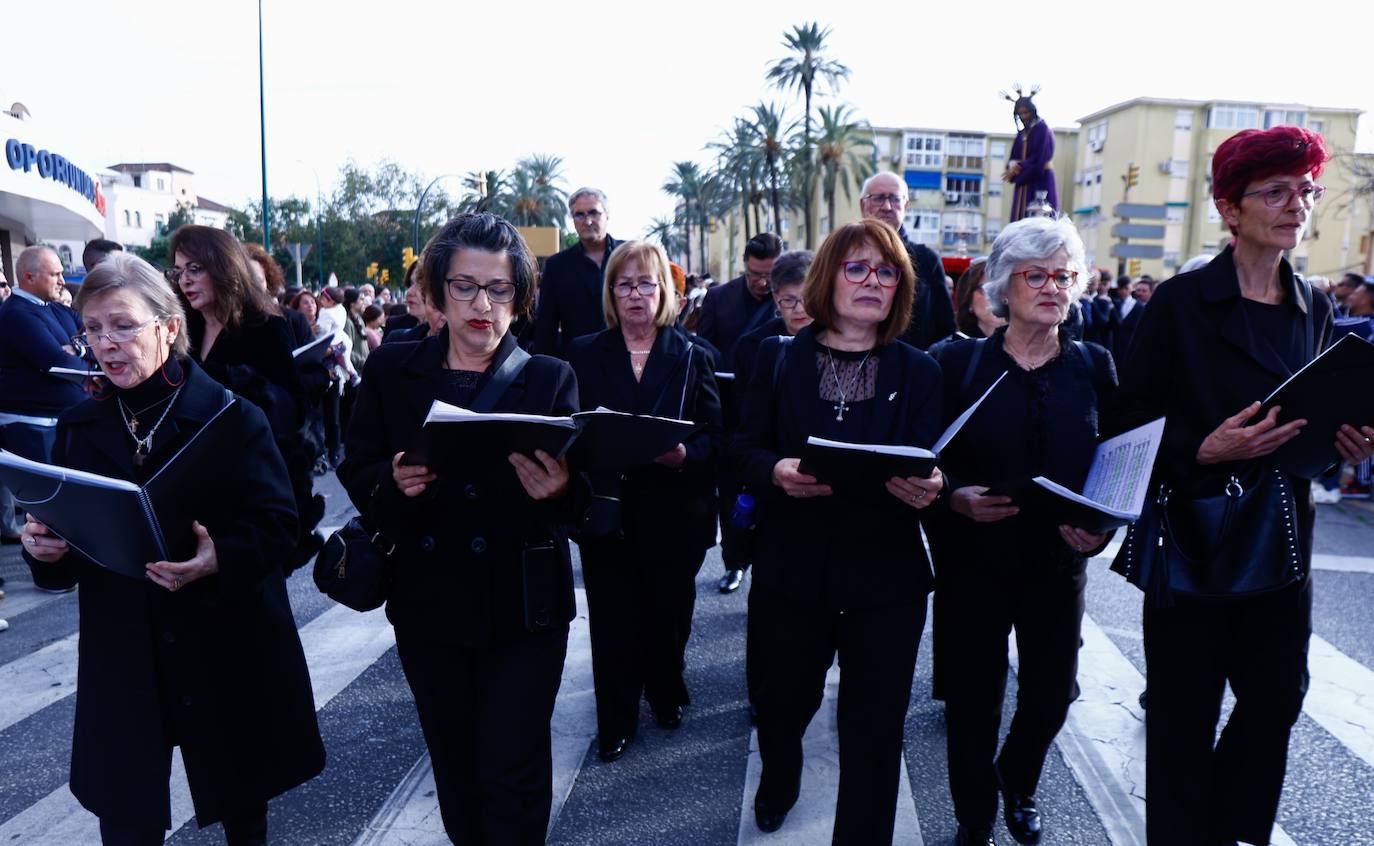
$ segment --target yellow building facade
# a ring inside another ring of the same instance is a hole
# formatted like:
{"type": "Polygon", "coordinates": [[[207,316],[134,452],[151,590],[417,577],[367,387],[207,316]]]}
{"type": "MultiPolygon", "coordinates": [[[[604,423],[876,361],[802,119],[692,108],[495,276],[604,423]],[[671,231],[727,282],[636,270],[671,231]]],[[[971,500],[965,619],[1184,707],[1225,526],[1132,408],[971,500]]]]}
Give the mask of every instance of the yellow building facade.
{"type": "MultiPolygon", "coordinates": [[[[1229,235],[1210,199],[1210,160],[1218,144],[1239,130],[1291,123],[1321,131],[1335,158],[1320,181],[1328,188],[1307,234],[1291,258],[1299,272],[1335,276],[1348,270],[1374,272],[1374,199],[1356,192],[1359,160],[1369,172],[1374,156],[1353,154],[1360,110],[1246,102],[1139,98],[1102,109],[1081,119],[1077,128],[1056,128],[1053,166],[1061,212],[1071,214],[1083,237],[1090,265],[1117,270],[1119,260],[1113,253],[1116,205],[1125,202],[1163,207],[1164,218],[1129,220],[1163,227],[1162,238],[1128,239],[1129,245],[1143,245],[1160,256],[1122,263],[1129,272],[1165,278],[1191,256],[1216,252],[1229,235]],[[1127,192],[1122,178],[1131,166],[1137,167],[1137,184],[1127,192]]],[[[1002,180],[1015,133],[935,128],[874,128],[877,169],[897,173],[907,186],[909,201],[905,223],[908,236],[946,256],[985,254],[1008,217],[1012,186],[1002,180]]],[[[714,222],[708,241],[708,270],[721,281],[742,273],[743,227],[736,212],[714,222]]],[[[785,212],[780,232],[788,248],[803,247],[804,227],[799,212],[785,212]]],[[[837,192],[835,218],[841,224],[859,218],[858,191],[837,192]]],[[[834,228],[819,190],[815,207],[818,241],[834,228]]]]}

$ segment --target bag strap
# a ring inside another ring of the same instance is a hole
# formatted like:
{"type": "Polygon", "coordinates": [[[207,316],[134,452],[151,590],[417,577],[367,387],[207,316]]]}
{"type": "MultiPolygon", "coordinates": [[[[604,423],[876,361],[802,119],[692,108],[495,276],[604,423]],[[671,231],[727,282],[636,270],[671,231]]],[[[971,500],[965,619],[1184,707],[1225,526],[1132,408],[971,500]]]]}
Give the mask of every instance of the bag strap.
{"type": "Polygon", "coordinates": [[[531,358],[530,354],[516,346],[491,376],[487,383],[471,403],[470,410],[481,412],[490,412],[496,404],[522,371],[531,358]]]}
{"type": "MultiPolygon", "coordinates": [[[[688,353],[685,364],[680,396],[679,411],[676,418],[682,419],[685,411],[685,398],[687,389],[691,376],[691,366],[697,344],[688,337],[687,339],[688,353]]],[[[669,391],[672,385],[671,373],[669,378],[665,379],[663,386],[650,411],[654,415],[660,415],[663,404],[669,395],[669,391]]]]}
{"type": "Polygon", "coordinates": [[[1313,293],[1311,285],[1302,276],[1295,274],[1296,281],[1303,295],[1306,307],[1305,312],[1305,334],[1306,360],[1310,361],[1315,358],[1317,351],[1315,347],[1313,308],[1313,293]]]}
{"type": "Polygon", "coordinates": [[[961,398],[966,395],[974,377],[989,338],[978,338],[974,343],[974,348],[960,385],[959,394],[961,398]]]}
{"type": "Polygon", "coordinates": [[[775,395],[781,383],[787,353],[794,336],[788,336],[777,336],[779,341],[779,354],[774,364],[773,377],[772,382],[775,395]]]}

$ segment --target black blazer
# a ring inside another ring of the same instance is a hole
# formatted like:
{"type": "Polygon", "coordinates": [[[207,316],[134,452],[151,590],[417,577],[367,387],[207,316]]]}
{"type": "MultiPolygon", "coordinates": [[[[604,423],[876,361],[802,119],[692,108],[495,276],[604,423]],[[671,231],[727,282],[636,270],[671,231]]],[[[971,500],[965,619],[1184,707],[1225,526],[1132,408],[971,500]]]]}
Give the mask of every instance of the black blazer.
{"type": "MultiPolygon", "coordinates": [[[[448,343],[447,327],[437,335],[415,343],[382,344],[368,357],[346,441],[346,458],[337,473],[356,508],[397,544],[395,577],[386,611],[395,626],[436,642],[478,647],[525,637],[524,598],[527,588],[555,599],[549,620],[561,631],[575,614],[571,562],[563,523],[568,519],[570,494],[553,502],[531,500],[513,471],[489,473],[485,463],[444,473],[419,497],[407,498],[398,491],[391,476],[391,457],[412,447],[443,379],[448,343]],[[527,586],[521,567],[525,547],[551,541],[561,563],[527,586]]],[[[579,410],[577,384],[569,365],[551,357],[533,356],[497,403],[494,410],[549,415],[568,415],[579,410]]],[[[478,387],[478,392],[517,344],[508,332],[478,387]]]]}
{"type": "Polygon", "coordinates": [[[531,351],[564,358],[572,341],[580,336],[597,332],[606,327],[603,308],[603,282],[605,265],[619,242],[608,236],[605,252],[599,264],[587,255],[579,242],[549,258],[540,279],[539,294],[531,351]]]}
{"type": "MultiPolygon", "coordinates": [[[[619,480],[622,503],[622,524],[627,540],[639,544],[641,555],[651,555],[665,545],[705,549],[715,544],[714,462],[723,451],[721,402],[714,374],[715,359],[682,330],[671,326],[659,328],[641,380],[636,383],[621,330],[611,329],[575,340],[569,351],[569,361],[576,373],[583,411],[603,407],[618,411],[688,419],[702,425],[702,429],[683,442],[688,454],[682,468],[674,469],[655,464],[636,469],[619,480]]],[[[615,487],[616,480],[591,473],[591,489],[602,494],[615,487]]]]}
{"type": "MultiPolygon", "coordinates": [[[[202,826],[286,791],[318,774],[325,765],[310,680],[286,589],[281,565],[296,543],[296,515],[287,474],[263,413],[239,398],[206,435],[216,440],[194,447],[200,463],[173,510],[204,525],[215,545],[220,571],[174,591],[112,573],[71,552],[57,566],[30,561],[31,568],[63,567],[71,584],[79,581],[80,631],[76,711],[70,787],[83,806],[99,817],[146,825],[164,825],[168,820],[166,750],[173,743],[181,743],[198,821],[202,826]]],[[[226,390],[188,360],[185,386],[160,429],[141,477],[131,462],[131,443],[114,400],[87,401],[60,417],[54,459],[58,464],[137,482],[162,465],[225,405],[226,390]]]]}
{"type": "Polygon", "coordinates": [[[1121,316],[1122,302],[1112,304],[1109,320],[1110,347],[1114,360],[1119,364],[1124,363],[1130,353],[1140,322],[1148,304],[1136,300],[1132,309],[1125,317],[1121,316]]]}
{"type": "Polygon", "coordinates": [[[198,311],[190,309],[187,315],[187,331],[192,355],[211,377],[255,404],[266,414],[274,432],[280,437],[293,436],[299,428],[305,406],[305,395],[292,352],[295,347],[287,320],[279,315],[245,314],[239,327],[221,329],[207,357],[201,353],[205,332],[205,320],[198,311]]]}
{"type": "Polygon", "coordinates": [[[734,349],[740,338],[768,321],[775,314],[775,306],[771,297],[766,296],[761,300],[755,299],[749,291],[745,277],[741,276],[708,290],[702,301],[700,315],[696,329],[697,334],[720,350],[722,364],[733,361],[734,349]]]}
{"type": "Polygon", "coordinates": [[[942,263],[937,253],[926,245],[904,241],[917,278],[917,282],[912,313],[908,326],[901,337],[904,342],[920,350],[925,350],[938,341],[952,334],[956,329],[955,317],[952,300],[945,285],[945,275],[942,263]]]}
{"type": "MultiPolygon", "coordinates": [[[[1222,479],[1237,467],[1230,463],[1203,467],[1195,459],[1203,440],[1225,419],[1266,396],[1292,373],[1277,356],[1254,340],[1243,305],[1232,252],[1229,247],[1204,267],[1159,284],[1141,318],[1132,355],[1118,363],[1121,376],[1117,407],[1109,426],[1118,432],[1164,415],[1167,419],[1162,446],[1155,467],[1156,476],[1178,485],[1222,479]]],[[[1305,324],[1309,286],[1284,260],[1279,267],[1291,320],[1305,324]]],[[[1313,349],[1318,353],[1330,344],[1333,324],[1332,309],[1325,297],[1312,297],[1313,349]]],[[[1291,478],[1299,514],[1304,554],[1310,556],[1313,515],[1307,480],[1291,478]]]]}
{"type": "MultiPolygon", "coordinates": [[[[777,337],[764,340],[744,395],[740,425],[731,442],[731,457],[743,481],[760,499],[752,589],[795,601],[844,609],[921,602],[932,586],[930,565],[920,538],[918,512],[888,496],[877,506],[832,496],[803,499],[789,497],[771,481],[774,464],[786,457],[799,457],[807,437],[823,430],[816,399],[819,392],[814,325],[805,327],[785,346],[777,337]],[[786,355],[779,384],[773,384],[779,355],[786,355]]],[[[863,442],[931,446],[941,431],[940,369],[931,357],[899,341],[876,350],[878,367],[872,424],[862,438],[863,442]]]]}

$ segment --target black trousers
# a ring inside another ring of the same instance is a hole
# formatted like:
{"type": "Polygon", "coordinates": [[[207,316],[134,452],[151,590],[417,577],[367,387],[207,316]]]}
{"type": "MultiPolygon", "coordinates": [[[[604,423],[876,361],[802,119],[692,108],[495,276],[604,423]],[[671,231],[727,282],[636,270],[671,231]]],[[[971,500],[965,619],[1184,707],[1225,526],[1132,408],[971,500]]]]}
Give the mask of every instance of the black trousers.
{"type": "Polygon", "coordinates": [[[838,651],[841,675],[837,712],[840,767],[839,790],[833,834],[834,844],[891,844],[893,833],[905,722],[915,664],[926,613],[926,601],[873,608],[842,611],[801,605],[751,590],[749,615],[756,624],[749,630],[758,642],[758,738],[762,769],[757,798],[774,810],[790,809],[799,795],[803,764],[802,736],[823,700],[825,677],[838,651]]]}
{"type": "Polygon", "coordinates": [[[415,702],[433,768],[441,814],[448,837],[457,844],[544,844],[551,806],[552,772],[550,725],[567,648],[568,630],[524,636],[513,642],[480,649],[437,643],[396,627],[398,653],[415,702]]]}
{"type": "Polygon", "coordinates": [[[1077,691],[1076,677],[1086,578],[1082,561],[1075,566],[1045,565],[990,577],[978,568],[944,567],[937,590],[944,644],[943,691],[946,701],[947,744],[951,793],[958,822],[976,829],[993,823],[997,815],[999,780],[1011,791],[1024,795],[1034,795],[1050,744],[1062,726],[1077,691]],[[1019,662],[1017,705],[1008,733],[999,755],[998,744],[1008,671],[1008,635],[1015,630],[1019,662]]]}
{"type": "Polygon", "coordinates": [[[341,423],[341,406],[342,398],[336,386],[331,384],[324,394],[321,405],[323,427],[328,460],[332,461],[334,457],[338,455],[342,445],[345,433],[341,423]]]}
{"type": "Polygon", "coordinates": [[[1311,631],[1311,579],[1298,586],[1266,596],[1220,604],[1178,601],[1170,608],[1154,608],[1147,599],[1144,610],[1144,642],[1148,675],[1149,706],[1146,712],[1147,756],[1147,839],[1152,846],[1205,846],[1237,840],[1268,844],[1284,780],[1290,731],[1299,716],[1309,681],[1307,654],[1311,631]],[[1215,736],[1225,687],[1228,681],[1237,701],[1218,741],[1215,736]]]}
{"type": "Polygon", "coordinates": [[[587,596],[599,738],[604,745],[618,738],[632,738],[636,733],[641,695],[656,712],[691,703],[684,679],[685,651],[691,629],[695,598],[695,580],[704,560],[705,550],[677,550],[666,548],[671,541],[665,538],[663,552],[652,560],[642,559],[635,551],[635,545],[627,541],[591,541],[581,544],[582,573],[587,596]]]}
{"type": "MultiPolygon", "coordinates": [[[[267,843],[267,808],[265,804],[258,810],[222,820],[227,846],[260,846],[267,843]]],[[[164,843],[165,829],[159,826],[152,827],[117,823],[102,818],[99,824],[102,846],[160,846],[164,843]]]]}
{"type": "Polygon", "coordinates": [[[750,529],[737,527],[732,520],[732,516],[738,496],[741,492],[741,486],[735,474],[728,467],[719,467],[717,473],[717,505],[721,538],[722,558],[724,569],[747,569],[752,560],[754,532],[750,529]]]}

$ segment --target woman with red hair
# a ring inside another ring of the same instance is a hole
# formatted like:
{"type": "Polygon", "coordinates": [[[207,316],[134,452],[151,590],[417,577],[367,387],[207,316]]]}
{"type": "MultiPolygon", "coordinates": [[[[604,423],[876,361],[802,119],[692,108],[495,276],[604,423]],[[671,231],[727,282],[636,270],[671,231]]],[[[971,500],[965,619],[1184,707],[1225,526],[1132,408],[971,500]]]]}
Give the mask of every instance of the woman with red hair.
{"type": "MultiPolygon", "coordinates": [[[[1159,285],[1137,330],[1132,354],[1122,363],[1117,430],[1164,416],[1166,423],[1145,513],[1128,534],[1114,568],[1146,592],[1142,624],[1148,672],[1147,751],[1147,839],[1153,845],[1269,844],[1285,773],[1288,741],[1307,689],[1312,597],[1310,570],[1314,514],[1308,478],[1293,471],[1278,450],[1300,433],[1308,421],[1277,407],[1260,416],[1261,399],[1322,351],[1332,338],[1332,306],[1293,271],[1284,254],[1298,246],[1323,187],[1316,183],[1330,157],[1321,136],[1297,126],[1241,131],[1218,146],[1212,161],[1214,203],[1235,241],[1205,266],[1159,285]],[[1236,706],[1216,739],[1223,695],[1229,681],[1236,706]]],[[[1374,428],[1345,425],[1337,432],[1332,456],[1354,463],[1374,453],[1374,428]]]]}

